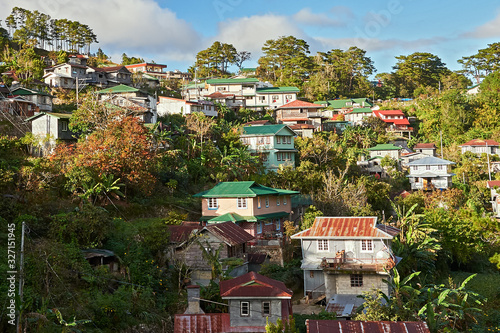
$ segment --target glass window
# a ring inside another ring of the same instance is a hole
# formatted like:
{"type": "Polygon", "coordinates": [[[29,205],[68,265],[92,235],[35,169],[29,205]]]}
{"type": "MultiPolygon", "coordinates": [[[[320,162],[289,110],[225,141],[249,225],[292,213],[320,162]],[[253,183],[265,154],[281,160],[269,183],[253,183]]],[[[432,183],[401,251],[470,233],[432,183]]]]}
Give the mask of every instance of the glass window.
{"type": "Polygon", "coordinates": [[[426,170],[430,170],[430,165],[426,165],[426,170]]]}
{"type": "Polygon", "coordinates": [[[266,207],[269,207],[269,196],[266,196],[265,201],[266,207]]]}
{"type": "Polygon", "coordinates": [[[318,247],[318,251],[328,251],[328,249],[329,251],[328,240],[318,240],[317,247],[318,247]]]}
{"type": "Polygon", "coordinates": [[[68,122],[64,121],[61,123],[62,129],[62,131],[68,131],[68,122]]]}
{"type": "Polygon", "coordinates": [[[285,195],[283,198],[283,204],[286,205],[287,205],[287,198],[285,195]]]}
{"type": "Polygon", "coordinates": [[[259,196],[257,199],[257,208],[260,209],[261,207],[261,199],[259,196]]]}
{"type": "Polygon", "coordinates": [[[363,275],[359,274],[351,274],[350,277],[351,287],[362,287],[363,285],[363,275]]]}
{"type": "Polygon", "coordinates": [[[361,240],[361,252],[373,252],[373,244],[372,240],[361,240]]]}
{"type": "Polygon", "coordinates": [[[242,301],[241,303],[240,301],[240,315],[243,316],[249,316],[250,314],[250,303],[246,301],[242,301]]]}
{"type": "Polygon", "coordinates": [[[279,206],[280,206],[280,199],[279,195],[276,199],[276,205],[279,206]]]}
{"type": "Polygon", "coordinates": [[[271,312],[270,302],[268,301],[264,301],[266,302],[262,302],[262,315],[265,316],[270,316],[271,312]]]}
{"type": "Polygon", "coordinates": [[[281,136],[276,136],[276,142],[277,144],[281,144],[281,136]]]}
{"type": "Polygon", "coordinates": [[[218,207],[218,205],[217,198],[207,198],[208,205],[208,209],[217,209],[218,207]]]}
{"type": "Polygon", "coordinates": [[[247,207],[247,198],[237,198],[237,207],[240,209],[246,209],[247,207]]]}
{"type": "Polygon", "coordinates": [[[276,230],[279,231],[281,230],[281,221],[280,219],[276,219],[276,230]]]}
{"type": "Polygon", "coordinates": [[[286,141],[287,139],[287,144],[291,144],[291,136],[287,136],[286,141]]]}

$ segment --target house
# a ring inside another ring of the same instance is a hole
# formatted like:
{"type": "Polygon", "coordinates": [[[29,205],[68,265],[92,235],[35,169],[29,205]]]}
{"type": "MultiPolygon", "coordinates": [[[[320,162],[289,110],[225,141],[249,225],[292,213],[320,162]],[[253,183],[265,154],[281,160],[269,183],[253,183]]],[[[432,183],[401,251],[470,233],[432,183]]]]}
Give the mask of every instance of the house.
{"type": "Polygon", "coordinates": [[[10,93],[10,97],[20,97],[34,103],[38,109],[34,112],[52,112],[52,102],[53,96],[47,93],[37,90],[20,87],[13,89],[10,93]]]}
{"type": "Polygon", "coordinates": [[[462,154],[465,154],[466,152],[470,152],[474,154],[479,154],[484,153],[492,155],[500,155],[499,143],[493,140],[474,139],[464,144],[460,145],[462,154]]]}
{"type": "Polygon", "coordinates": [[[452,178],[455,174],[449,172],[449,166],[456,163],[432,156],[428,156],[408,163],[409,171],[409,177],[412,190],[424,190],[447,189],[452,186],[452,178]]]}
{"type": "Polygon", "coordinates": [[[292,307],[291,300],[293,292],[285,286],[283,282],[272,279],[254,272],[250,272],[234,279],[226,280],[220,282],[220,295],[222,299],[228,301],[231,327],[260,327],[260,332],[265,332],[266,320],[275,324],[278,318],[286,322],[292,313],[292,307]]]}
{"type": "Polygon", "coordinates": [[[188,101],[186,100],[163,96],[159,96],[159,101],[157,107],[158,116],[164,116],[172,114],[178,114],[185,115],[190,114],[196,112],[202,112],[207,116],[216,117],[218,113],[217,112],[215,104],[211,101],[204,100],[196,101],[188,101]]]}
{"type": "MultiPolygon", "coordinates": [[[[277,122],[291,126],[296,125],[312,125],[315,131],[322,131],[322,117],[321,112],[318,111],[320,107],[316,104],[311,103],[299,100],[293,100],[293,101],[279,107],[275,109],[275,118],[277,122]]],[[[297,128],[299,132],[302,128],[297,128]]]]}
{"type": "Polygon", "coordinates": [[[423,321],[418,322],[398,321],[368,321],[324,320],[318,320],[306,319],[306,333],[343,333],[347,332],[352,333],[378,332],[391,333],[430,333],[427,323],[423,321]]]}
{"type": "Polygon", "coordinates": [[[239,71],[239,75],[246,77],[255,76],[257,71],[257,68],[241,68],[239,71]]]}
{"type": "Polygon", "coordinates": [[[258,108],[262,105],[266,106],[269,109],[275,109],[286,104],[291,102],[297,99],[297,94],[299,93],[299,89],[295,87],[285,86],[281,87],[264,86],[256,88],[256,93],[255,100],[250,103],[247,103],[247,108],[258,108]],[[254,101],[255,105],[252,104],[254,101]]]}
{"type": "Polygon", "coordinates": [[[146,123],[156,123],[157,119],[157,105],[156,98],[136,88],[125,85],[118,85],[98,91],[99,99],[100,103],[107,103],[124,109],[139,118],[146,123]]]}
{"type": "Polygon", "coordinates": [[[164,72],[164,69],[167,68],[167,65],[161,64],[151,63],[145,62],[143,63],[125,65],[125,66],[129,72],[134,73],[141,73],[150,75],[160,80],[165,80],[169,77],[167,77],[167,73],[164,72]]]}
{"type": "Polygon", "coordinates": [[[26,122],[32,122],[32,134],[40,140],[44,142],[46,146],[45,149],[49,149],[55,145],[57,140],[61,140],[69,143],[76,142],[78,136],[77,133],[73,132],[69,129],[69,121],[72,114],[48,112],[41,112],[27,119],[26,122]]]}
{"type": "Polygon", "coordinates": [[[377,144],[376,146],[366,149],[370,152],[370,157],[379,157],[384,158],[382,157],[388,156],[393,159],[397,160],[398,162],[401,156],[401,147],[396,146],[393,144],[377,144]]]}
{"type": "Polygon", "coordinates": [[[390,278],[390,271],[395,265],[397,261],[391,250],[391,241],[401,230],[377,223],[377,217],[316,217],[312,227],[290,237],[300,240],[303,258],[301,268],[304,272],[304,294],[309,298],[317,298],[324,295],[328,304],[332,308],[349,317],[352,312],[363,301],[356,297],[374,288],[379,289],[389,294],[388,285],[382,281],[390,278]]]}
{"type": "Polygon", "coordinates": [[[234,271],[229,273],[235,276],[248,272],[247,251],[247,243],[255,238],[239,226],[232,222],[224,222],[222,223],[212,224],[204,227],[196,233],[195,237],[191,237],[182,247],[175,250],[174,257],[184,263],[192,271],[191,276],[192,280],[203,285],[207,285],[212,278],[212,267],[207,259],[205,258],[204,251],[212,254],[219,250],[219,260],[223,260],[229,258],[238,258],[243,260],[243,264],[234,271]]]}
{"type": "Polygon", "coordinates": [[[294,147],[294,138],[297,134],[286,125],[280,124],[275,125],[245,126],[241,135],[240,136],[243,143],[247,145],[250,152],[261,157],[267,170],[271,170],[275,171],[281,166],[295,166],[295,154],[297,151],[294,147]]]}
{"type": "Polygon", "coordinates": [[[276,189],[260,185],[252,181],[243,181],[241,182],[221,182],[209,190],[195,194],[194,197],[198,197],[202,199],[202,221],[207,221],[208,224],[228,221],[232,221],[238,224],[254,237],[262,238],[267,234],[275,234],[280,235],[283,231],[283,223],[290,218],[291,210],[291,196],[299,194],[299,192],[290,190],[276,189]]]}
{"type": "Polygon", "coordinates": [[[168,258],[173,259],[177,250],[181,250],[184,245],[194,236],[195,236],[197,232],[204,227],[198,222],[189,222],[185,221],[178,225],[168,225],[168,244],[166,252],[168,258]]]}
{"type": "Polygon", "coordinates": [[[402,153],[401,156],[401,167],[407,169],[408,167],[408,163],[418,160],[425,157],[428,157],[429,155],[419,152],[415,152],[411,153],[402,153]]]}
{"type": "Polygon", "coordinates": [[[267,320],[276,324],[278,317],[283,321],[288,320],[292,313],[291,299],[293,294],[283,283],[252,272],[246,274],[230,280],[221,281],[219,285],[221,298],[228,301],[228,313],[204,313],[200,306],[200,286],[192,285],[187,287],[188,301],[188,307],[185,312],[174,316],[174,333],[197,333],[254,332],[266,332],[265,327],[267,320]]]}
{"type": "Polygon", "coordinates": [[[436,156],[436,151],[437,147],[432,143],[417,143],[413,148],[415,152],[430,156],[436,156]]]}
{"type": "Polygon", "coordinates": [[[120,85],[131,85],[132,81],[132,73],[124,66],[120,65],[120,66],[105,67],[99,68],[94,68],[93,71],[104,73],[107,83],[105,84],[109,87],[120,85]]]}
{"type": "Polygon", "coordinates": [[[476,84],[467,88],[466,93],[466,94],[471,95],[477,95],[480,91],[480,84],[476,84]]]}
{"type": "Polygon", "coordinates": [[[80,84],[82,80],[86,82],[88,78],[87,71],[88,66],[74,63],[64,63],[48,68],[44,69],[44,74],[43,79],[46,84],[50,87],[60,87],[66,89],[76,89],[78,79],[78,84],[80,84]]]}
{"type": "Polygon", "coordinates": [[[20,96],[15,96],[17,97],[0,98],[0,111],[8,114],[11,116],[18,116],[25,119],[34,115],[39,110],[37,106],[34,102],[28,100],[20,96]]]}
{"type": "Polygon", "coordinates": [[[82,252],[84,257],[87,261],[92,267],[99,267],[104,266],[108,268],[110,272],[114,273],[120,271],[120,262],[118,258],[113,251],[108,250],[104,249],[83,249],[82,252]]]}
{"type": "Polygon", "coordinates": [[[408,125],[410,125],[409,121],[401,110],[374,110],[373,114],[385,122],[388,126],[387,131],[405,137],[411,138],[411,133],[413,132],[413,128],[408,125]]]}
{"type": "Polygon", "coordinates": [[[351,111],[346,112],[344,115],[345,117],[345,121],[348,121],[354,124],[354,125],[358,125],[362,124],[363,120],[366,118],[373,116],[373,113],[371,109],[367,107],[362,107],[364,108],[355,108],[351,111]]]}
{"type": "Polygon", "coordinates": [[[498,219],[500,219],[500,180],[496,180],[492,181],[488,181],[487,184],[487,188],[489,188],[491,192],[491,200],[493,212],[494,216],[498,219]]]}

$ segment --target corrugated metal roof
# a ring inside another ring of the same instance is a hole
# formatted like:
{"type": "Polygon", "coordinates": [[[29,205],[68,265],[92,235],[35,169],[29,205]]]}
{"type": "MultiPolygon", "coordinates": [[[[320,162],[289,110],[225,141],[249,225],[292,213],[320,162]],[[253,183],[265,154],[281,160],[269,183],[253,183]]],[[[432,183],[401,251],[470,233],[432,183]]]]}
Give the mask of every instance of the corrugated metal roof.
{"type": "Polygon", "coordinates": [[[455,162],[450,161],[443,159],[431,156],[428,156],[408,163],[409,166],[418,165],[446,165],[455,164],[455,162]]]}
{"type": "Polygon", "coordinates": [[[307,102],[299,100],[295,100],[293,101],[288,103],[278,108],[279,109],[299,108],[312,108],[317,109],[321,107],[317,104],[307,102]]]}
{"type": "Polygon", "coordinates": [[[227,332],[230,325],[230,318],[228,313],[218,313],[214,314],[176,314],[174,318],[174,333],[220,333],[227,332]]]}
{"type": "Polygon", "coordinates": [[[238,182],[223,182],[219,183],[215,186],[212,189],[195,194],[194,197],[201,197],[205,198],[212,197],[214,198],[223,197],[229,198],[234,197],[255,197],[261,195],[290,195],[299,194],[300,192],[296,191],[277,189],[272,188],[257,184],[252,181],[242,181],[238,182]]]}
{"type": "Polygon", "coordinates": [[[391,239],[394,237],[384,232],[376,227],[377,217],[316,217],[312,227],[296,234],[291,237],[295,239],[306,238],[378,238],[391,239]]]}
{"type": "Polygon", "coordinates": [[[419,143],[414,146],[414,149],[436,149],[436,147],[434,143],[419,143]]]}
{"type": "Polygon", "coordinates": [[[494,186],[499,186],[500,188],[500,180],[496,180],[494,181],[488,181],[487,183],[487,187],[490,188],[490,189],[496,187],[494,186]]]}
{"type": "Polygon", "coordinates": [[[98,93],[103,94],[116,93],[120,93],[137,92],[140,90],[126,85],[121,84],[116,86],[108,88],[98,91],[98,93]]]}
{"type": "Polygon", "coordinates": [[[240,244],[243,244],[255,238],[239,226],[231,222],[224,222],[206,226],[204,229],[211,233],[218,238],[230,245],[233,246],[240,244]]]}
{"type": "Polygon", "coordinates": [[[230,280],[224,280],[219,283],[220,289],[220,294],[222,298],[229,297],[279,297],[292,298],[293,292],[287,288],[283,282],[272,279],[254,272],[250,272],[230,280]]]}
{"type": "MultiPolygon", "coordinates": [[[[269,125],[251,126],[247,126],[243,127],[243,135],[269,135],[278,133],[279,131],[288,126],[281,124],[275,124],[273,125],[269,125]]],[[[291,131],[290,132],[291,134],[295,134],[291,131]]]]}
{"type": "Polygon", "coordinates": [[[270,87],[260,88],[256,88],[257,93],[271,93],[290,92],[294,92],[298,93],[300,90],[296,87],[284,86],[282,87],[270,87]]]}
{"type": "Polygon", "coordinates": [[[170,233],[170,237],[169,241],[172,243],[181,243],[188,240],[193,230],[198,230],[202,228],[200,225],[196,226],[174,225],[169,225],[168,229],[170,233]]]}
{"type": "Polygon", "coordinates": [[[395,144],[377,144],[376,146],[366,149],[370,151],[385,150],[400,150],[403,148],[393,145],[395,144]]]}
{"type": "Polygon", "coordinates": [[[474,139],[470,141],[460,146],[460,147],[465,146],[487,146],[485,145],[492,146],[499,146],[500,144],[497,142],[493,140],[486,140],[478,139],[474,139]]]}
{"type": "Polygon", "coordinates": [[[307,320],[306,323],[308,333],[347,333],[345,332],[354,333],[363,333],[367,332],[374,333],[430,333],[430,330],[425,322],[407,322],[403,321],[399,322],[379,321],[356,321],[348,320],[350,321],[342,320],[307,320]]]}

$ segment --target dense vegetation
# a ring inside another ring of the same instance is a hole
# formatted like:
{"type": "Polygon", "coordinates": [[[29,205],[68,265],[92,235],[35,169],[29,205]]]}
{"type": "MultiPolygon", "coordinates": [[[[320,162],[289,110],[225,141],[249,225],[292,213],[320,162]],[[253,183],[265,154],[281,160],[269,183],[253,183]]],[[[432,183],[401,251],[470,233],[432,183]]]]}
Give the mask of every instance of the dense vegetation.
{"type": "MultiPolygon", "coordinates": [[[[185,117],[172,116],[161,119],[162,130],[147,128],[135,119],[96,103],[91,91],[82,97],[78,110],[74,110],[74,96],[57,95],[65,102],[57,108],[73,110],[70,127],[84,134],[73,146],[60,145],[47,156],[31,156],[31,152],[40,150],[35,139],[28,134],[22,137],[0,136],[0,189],[1,251],[7,253],[7,224],[15,224],[16,241],[19,245],[22,221],[28,226],[25,248],[25,283],[21,322],[29,333],[80,330],[88,332],[137,331],[158,331],[171,329],[173,314],[182,311],[186,305],[183,282],[188,272],[182,263],[167,260],[164,251],[168,238],[168,225],[199,218],[201,207],[192,195],[220,181],[254,180],[264,185],[295,190],[311,196],[313,203],[297,226],[287,222],[287,234],[310,226],[316,215],[354,216],[376,215],[403,230],[394,242],[394,252],[401,257],[392,300],[382,306],[376,300],[387,296],[375,292],[365,297],[369,300],[364,319],[426,320],[434,332],[497,329],[500,316],[500,232],[498,222],[491,218],[486,157],[460,153],[458,145],[475,138],[500,140],[500,77],[494,43],[472,56],[462,58],[465,74],[475,78],[487,75],[477,96],[466,95],[463,90],[470,82],[462,74],[449,71],[437,56],[427,53],[399,56],[393,73],[379,74],[384,85],[373,88],[367,78],[375,72],[374,64],[362,49],[334,50],[310,56],[307,43],[291,36],[266,42],[257,73],[258,77],[282,85],[297,85],[308,99],[328,99],[342,96],[415,97],[414,101],[403,103],[387,101],[380,104],[383,109],[399,109],[416,118],[415,133],[408,145],[421,142],[444,143],[437,153],[456,163],[453,189],[434,193],[415,192],[403,198],[399,194],[409,189],[407,177],[389,158],[382,162],[391,177],[380,180],[361,172],[355,161],[372,146],[393,139],[382,124],[372,119],[342,132],[316,133],[313,138],[296,138],[297,162],[295,167],[264,173],[262,161],[249,153],[239,139],[241,123],[258,119],[272,120],[271,114],[259,114],[243,109],[235,112],[219,104],[219,117],[215,119],[196,114],[185,117]],[[81,249],[108,249],[117,256],[121,268],[116,273],[99,266],[94,268],[83,257],[81,249]]],[[[60,62],[68,60],[64,49],[75,52],[86,45],[80,38],[61,40],[36,31],[51,18],[17,8],[12,13],[8,32],[3,28],[0,41],[5,48],[2,70],[12,69],[28,84],[41,77],[44,65],[37,49],[52,40],[56,52],[51,55],[60,62]]],[[[200,52],[196,66],[202,75],[228,75],[228,65],[245,61],[249,54],[222,43],[215,43],[207,50],[200,52]]],[[[300,293],[298,256],[285,267],[266,267],[262,273],[281,280],[300,293]]],[[[213,283],[202,291],[203,298],[218,300],[217,285],[213,283]]],[[[107,56],[100,50],[90,59],[95,65],[107,63],[107,56]]],[[[218,277],[225,278],[215,258],[209,258],[218,277]]],[[[8,286],[1,284],[0,303],[4,304],[8,286]]],[[[123,54],[123,63],[143,60],[123,54]]],[[[8,271],[6,261],[1,261],[0,272],[8,271]]],[[[223,311],[223,307],[207,307],[207,311],[223,311]]],[[[2,320],[0,330],[6,331],[8,326],[2,320]]],[[[75,24],[61,20],[60,25],[75,24]]]]}

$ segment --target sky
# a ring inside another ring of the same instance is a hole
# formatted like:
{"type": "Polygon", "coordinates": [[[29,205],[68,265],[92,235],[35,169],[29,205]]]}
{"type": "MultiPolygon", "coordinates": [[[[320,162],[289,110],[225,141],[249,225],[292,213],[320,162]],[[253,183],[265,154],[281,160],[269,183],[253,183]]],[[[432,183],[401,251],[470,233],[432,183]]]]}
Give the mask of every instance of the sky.
{"type": "Polygon", "coordinates": [[[99,43],[92,45],[92,52],[96,52],[99,47],[114,61],[120,63],[122,53],[149,61],[167,65],[167,70],[185,70],[193,64],[197,53],[207,48],[215,41],[233,44],[238,51],[251,51],[252,58],[244,63],[244,67],[256,67],[258,58],[262,55],[261,49],[266,40],[292,35],[305,40],[309,45],[311,54],[356,46],[366,51],[366,55],[373,60],[377,73],[390,72],[397,61],[394,57],[419,52],[429,52],[438,56],[452,70],[462,69],[457,59],[475,54],[479,50],[494,42],[500,42],[500,1],[433,0],[358,0],[344,1],[248,0],[81,0],[1,0],[0,5],[0,19],[4,20],[15,6],[31,10],[37,10],[58,19],[65,18],[87,24],[97,36],[99,43]]]}

